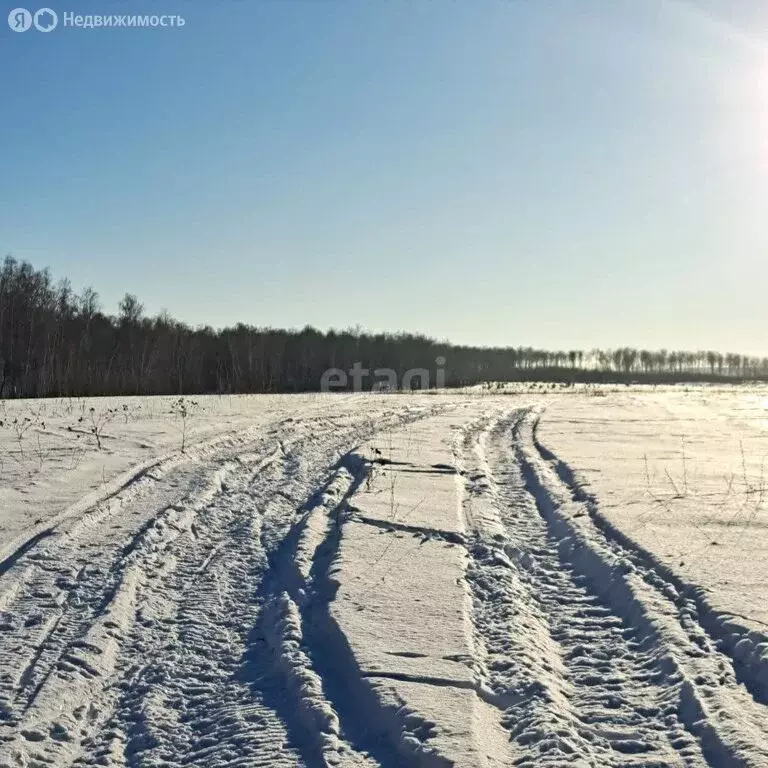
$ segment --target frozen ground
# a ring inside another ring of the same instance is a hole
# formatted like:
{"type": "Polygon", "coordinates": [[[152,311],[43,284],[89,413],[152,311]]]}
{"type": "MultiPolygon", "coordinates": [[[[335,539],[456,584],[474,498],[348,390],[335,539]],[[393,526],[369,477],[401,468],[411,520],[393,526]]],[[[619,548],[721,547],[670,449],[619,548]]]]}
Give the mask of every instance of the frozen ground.
{"type": "Polygon", "coordinates": [[[398,395],[206,397],[180,404],[173,398],[5,403],[0,430],[0,766],[473,766],[768,766],[767,517],[763,458],[768,452],[768,389],[561,389],[519,388],[421,396],[398,395]]]}

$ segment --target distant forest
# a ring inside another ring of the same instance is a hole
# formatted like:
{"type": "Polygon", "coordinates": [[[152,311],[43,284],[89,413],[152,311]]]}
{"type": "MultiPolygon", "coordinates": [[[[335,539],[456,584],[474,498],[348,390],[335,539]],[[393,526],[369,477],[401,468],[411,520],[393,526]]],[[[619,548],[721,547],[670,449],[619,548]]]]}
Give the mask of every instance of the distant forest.
{"type": "Polygon", "coordinates": [[[604,382],[655,382],[768,380],[768,359],[706,351],[654,351],[633,349],[548,351],[524,347],[487,348],[454,345],[411,333],[370,333],[353,330],[284,330],[243,325],[216,330],[209,327],[191,328],[165,314],[147,318],[138,299],[129,293],[121,300],[117,317],[103,313],[97,292],[89,288],[76,295],[67,279],[54,283],[47,269],[37,270],[31,265],[6,256],[0,274],[0,397],[299,392],[318,391],[323,373],[331,367],[349,371],[356,362],[369,369],[390,368],[396,372],[400,382],[407,369],[422,368],[435,372],[437,357],[444,357],[445,386],[462,386],[494,381],[604,382]]]}

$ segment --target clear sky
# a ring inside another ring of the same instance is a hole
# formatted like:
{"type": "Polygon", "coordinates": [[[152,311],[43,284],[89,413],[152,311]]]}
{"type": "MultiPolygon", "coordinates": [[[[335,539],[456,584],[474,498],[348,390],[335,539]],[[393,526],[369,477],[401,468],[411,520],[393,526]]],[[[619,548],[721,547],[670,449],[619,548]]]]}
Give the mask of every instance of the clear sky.
{"type": "Polygon", "coordinates": [[[56,11],[82,14],[181,13],[187,21],[183,29],[72,29],[14,33],[4,21],[15,0],[0,15],[0,254],[9,253],[71,280],[76,289],[93,284],[111,313],[126,290],[137,294],[152,314],[164,309],[193,325],[255,324],[419,331],[460,343],[531,345],[560,348],[628,345],[768,353],[768,5],[762,0],[254,0],[48,0],[56,11]]]}

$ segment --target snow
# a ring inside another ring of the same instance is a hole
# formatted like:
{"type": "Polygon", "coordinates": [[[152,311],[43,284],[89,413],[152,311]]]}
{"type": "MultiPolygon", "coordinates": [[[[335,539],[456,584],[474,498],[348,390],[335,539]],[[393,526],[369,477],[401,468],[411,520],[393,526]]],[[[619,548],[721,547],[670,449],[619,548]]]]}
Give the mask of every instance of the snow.
{"type": "Polygon", "coordinates": [[[743,615],[753,629],[768,627],[768,571],[754,567],[768,558],[768,537],[758,534],[768,526],[768,393],[760,390],[744,393],[738,389],[712,392],[705,388],[673,392],[614,395],[597,409],[591,397],[560,400],[546,409],[539,434],[542,443],[558,456],[566,457],[582,488],[598,498],[601,512],[627,535],[690,582],[706,587],[714,606],[743,615]]]}
{"type": "Polygon", "coordinates": [[[174,411],[174,397],[4,402],[0,448],[0,766],[405,766],[768,766],[768,636],[764,459],[768,454],[768,390],[757,387],[640,387],[544,388],[523,386],[430,394],[189,397],[187,423],[174,411]]]}

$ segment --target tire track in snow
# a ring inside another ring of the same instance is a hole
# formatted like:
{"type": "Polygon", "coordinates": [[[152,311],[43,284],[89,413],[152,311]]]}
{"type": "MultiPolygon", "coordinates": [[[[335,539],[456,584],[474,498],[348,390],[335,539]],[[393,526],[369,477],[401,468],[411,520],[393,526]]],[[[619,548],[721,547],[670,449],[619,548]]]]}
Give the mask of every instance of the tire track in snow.
{"type": "Polygon", "coordinates": [[[96,678],[112,671],[114,664],[105,664],[104,644],[110,645],[116,637],[123,617],[113,617],[114,609],[122,606],[124,592],[136,589],[130,574],[136,573],[137,562],[145,563],[161,556],[171,541],[184,532],[184,515],[191,517],[220,490],[222,477],[226,470],[214,464],[210,473],[204,471],[185,496],[171,505],[163,505],[164,494],[157,494],[148,502],[160,505],[160,512],[153,511],[125,543],[121,537],[137,523],[131,518],[109,530],[93,549],[93,526],[77,521],[70,530],[57,536],[46,546],[27,556],[34,564],[34,578],[28,578],[5,612],[9,643],[0,643],[0,660],[4,672],[0,692],[4,713],[0,720],[0,739],[11,744],[11,754],[20,735],[30,743],[44,742],[50,733],[57,743],[71,742],[70,728],[57,720],[48,723],[43,713],[52,704],[60,710],[56,697],[61,694],[69,699],[70,711],[78,713],[77,720],[93,702],[91,687],[99,688],[96,678]],[[95,644],[88,641],[94,633],[101,635],[95,644]]]}
{"type": "MultiPolygon", "coordinates": [[[[196,526],[197,535],[187,537],[169,551],[167,561],[145,577],[137,598],[137,624],[124,643],[122,663],[134,679],[121,694],[112,716],[88,746],[89,757],[82,764],[114,763],[132,765],[227,765],[252,753],[264,764],[300,765],[299,753],[293,748],[282,748],[289,736],[279,715],[271,705],[270,693],[279,694],[278,681],[265,678],[260,689],[252,692],[246,682],[238,679],[244,645],[243,636],[257,619],[259,607],[252,599],[252,590],[268,566],[261,542],[263,533],[257,498],[237,486],[233,477],[233,486],[205,510],[196,526]],[[206,562],[212,547],[220,554],[201,571],[201,565],[206,562]]],[[[272,477],[279,476],[272,461],[261,470],[272,477]]]]}
{"type": "Polygon", "coordinates": [[[121,559],[114,554],[122,536],[130,535],[136,540],[169,513],[174,514],[173,503],[189,504],[190,498],[178,500],[178,488],[188,488],[193,496],[205,483],[207,462],[217,469],[216,455],[232,451],[255,440],[252,433],[247,431],[239,435],[210,438],[197,444],[184,455],[173,453],[147,461],[120,475],[98,491],[90,494],[45,523],[34,527],[2,548],[3,559],[0,571],[0,637],[21,638],[9,654],[0,641],[0,744],[8,741],[15,725],[19,708],[26,710],[32,705],[40,689],[54,670],[70,666],[60,651],[86,629],[108,600],[98,596],[112,593],[119,579],[109,559],[121,559]],[[133,534],[134,522],[125,518],[130,515],[147,516],[143,529],[133,534]],[[169,508],[156,514],[165,499],[169,508]]]}
{"type": "MultiPolygon", "coordinates": [[[[270,440],[251,440],[257,447],[225,463],[211,459],[154,481],[153,494],[136,494],[132,485],[127,502],[111,510],[92,510],[14,563],[15,585],[7,594],[8,635],[0,634],[0,663],[6,680],[0,686],[0,754],[18,765],[27,760],[56,765],[230,765],[235,758],[251,765],[328,765],[317,724],[302,732],[286,703],[293,696],[285,666],[289,648],[274,639],[296,640],[287,610],[262,616],[264,602],[254,598],[272,565],[269,558],[290,531],[298,512],[293,500],[309,497],[326,471],[370,426],[356,413],[347,417],[286,424],[274,429],[270,440]],[[248,636],[262,622],[277,650],[268,656],[258,653],[260,668],[249,667],[250,679],[244,678],[245,652],[267,638],[248,636]],[[42,613],[40,627],[19,628],[18,618],[33,615],[42,613]],[[180,490],[197,487],[199,492],[179,496],[180,490]]],[[[340,737],[330,758],[337,765],[377,765],[375,761],[347,746],[340,737]]],[[[430,409],[393,408],[381,424],[423,417],[430,409]]],[[[307,681],[313,671],[303,663],[293,667],[293,679],[307,681]]],[[[319,676],[313,690],[323,689],[319,676]]],[[[318,712],[326,705],[321,695],[318,712]]]]}
{"type": "Polygon", "coordinates": [[[571,468],[542,445],[537,436],[539,421],[537,417],[532,424],[532,441],[540,459],[551,467],[573,500],[584,504],[592,522],[606,539],[606,544],[616,551],[620,551],[643,569],[645,580],[678,606],[681,619],[694,642],[702,647],[714,646],[729,655],[735,675],[759,703],[768,704],[768,635],[748,629],[734,620],[736,615],[718,612],[709,605],[705,590],[694,584],[686,583],[680,576],[611,523],[602,513],[595,499],[580,487],[571,468]]]}
{"type": "MultiPolygon", "coordinates": [[[[341,519],[347,512],[347,502],[364,477],[365,463],[358,457],[350,453],[341,460],[328,479],[302,508],[302,514],[271,558],[272,568],[261,584],[260,597],[265,603],[259,621],[253,632],[245,672],[250,680],[265,662],[264,654],[257,653],[260,646],[266,646],[282,676],[291,700],[285,711],[285,718],[306,735],[305,742],[313,748],[307,756],[307,765],[377,766],[390,764],[381,761],[378,746],[360,738],[362,717],[360,710],[362,701],[356,698],[352,707],[345,707],[338,697],[338,681],[327,663],[329,659],[338,663],[347,651],[345,641],[338,643],[330,635],[318,612],[325,608],[323,593],[318,584],[330,564],[328,553],[329,540],[340,527],[341,519]]],[[[348,689],[360,688],[359,672],[345,677],[342,685],[348,689]]]]}
{"type": "Polygon", "coordinates": [[[470,559],[467,576],[474,598],[474,616],[479,652],[471,663],[483,684],[508,701],[501,716],[518,754],[515,765],[652,766],[763,765],[754,745],[736,741],[728,748],[713,742],[707,710],[695,708],[689,681],[677,661],[681,649],[671,646],[649,615],[650,610],[612,570],[612,564],[584,557],[579,543],[562,527],[559,508],[544,503],[542,486],[525,453],[527,412],[517,412],[510,418],[481,425],[474,434],[469,432],[457,451],[467,487],[465,506],[478,534],[469,545],[470,559]]]}
{"type": "MultiPolygon", "coordinates": [[[[297,508],[291,499],[313,496],[322,475],[338,456],[345,437],[334,424],[325,433],[315,426],[307,439],[284,439],[278,456],[259,472],[245,472],[242,487],[234,479],[221,497],[198,522],[195,542],[188,542],[157,597],[161,602],[171,595],[175,598],[154,612],[167,617],[161,626],[153,617],[136,639],[140,644],[126,656],[154,659],[152,667],[141,670],[154,681],[148,694],[139,686],[130,686],[103,733],[118,736],[118,743],[92,745],[101,764],[113,754],[130,754],[129,765],[229,765],[252,757],[254,765],[379,765],[376,761],[352,747],[344,738],[343,725],[325,695],[326,681],[314,670],[299,607],[304,598],[296,556],[311,509],[297,508]],[[184,594],[184,586],[196,578],[194,594],[184,594]],[[212,547],[218,554],[209,562],[212,547]]],[[[343,464],[332,474],[330,485],[339,484],[331,498],[340,497],[328,511],[329,516],[355,482],[343,464]]]]}
{"type": "MultiPolygon", "coordinates": [[[[637,616],[639,621],[651,625],[658,642],[667,652],[667,662],[682,681],[680,692],[680,715],[691,732],[699,737],[712,766],[768,766],[768,710],[758,693],[765,667],[738,669],[726,642],[716,642],[712,626],[721,630],[706,605],[701,587],[686,584],[607,521],[598,510],[596,502],[585,494],[573,481],[570,485],[562,477],[573,479],[572,471],[543,448],[535,436],[539,418],[531,412],[515,429],[516,442],[528,486],[540,509],[558,535],[568,538],[574,559],[592,574],[604,596],[618,613],[637,616]]],[[[748,650],[762,651],[750,641],[748,650]]]]}

